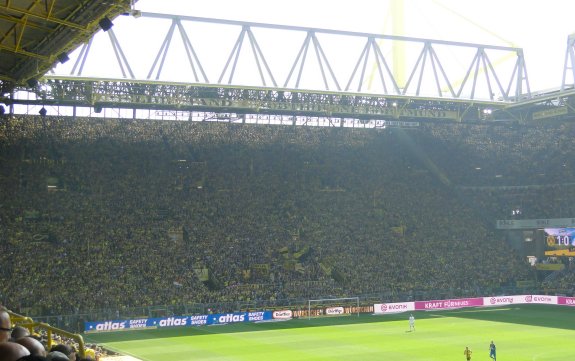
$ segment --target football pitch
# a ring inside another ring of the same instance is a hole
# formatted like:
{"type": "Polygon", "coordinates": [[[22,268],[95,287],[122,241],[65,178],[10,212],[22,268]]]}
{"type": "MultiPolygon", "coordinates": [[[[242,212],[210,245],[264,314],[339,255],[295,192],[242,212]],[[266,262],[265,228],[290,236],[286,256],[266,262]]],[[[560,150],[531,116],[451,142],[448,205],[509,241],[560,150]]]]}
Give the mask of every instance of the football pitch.
{"type": "Polygon", "coordinates": [[[489,343],[493,340],[497,347],[497,361],[545,361],[572,360],[575,356],[575,308],[537,305],[525,305],[496,308],[475,308],[447,311],[413,312],[416,319],[416,330],[409,333],[408,314],[386,315],[368,315],[306,319],[296,319],[283,322],[248,323],[212,326],[117,332],[85,335],[86,342],[96,342],[125,355],[129,355],[144,361],[192,361],[197,360],[220,361],[250,361],[265,360],[276,361],[333,360],[438,361],[465,360],[463,353],[466,346],[472,350],[472,360],[489,360],[489,343]]]}

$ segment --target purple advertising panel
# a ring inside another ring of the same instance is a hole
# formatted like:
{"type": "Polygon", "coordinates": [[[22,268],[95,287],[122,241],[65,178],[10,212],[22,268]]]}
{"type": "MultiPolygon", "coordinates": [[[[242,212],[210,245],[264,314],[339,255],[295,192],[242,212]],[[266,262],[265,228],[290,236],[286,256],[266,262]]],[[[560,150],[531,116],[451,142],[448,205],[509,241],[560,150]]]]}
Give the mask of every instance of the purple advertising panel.
{"type": "Polygon", "coordinates": [[[451,309],[469,307],[478,307],[483,306],[483,297],[473,298],[452,299],[442,300],[420,301],[415,301],[415,310],[432,310],[451,309]]]}
{"type": "Polygon", "coordinates": [[[565,297],[559,296],[557,300],[558,301],[557,304],[560,305],[574,306],[575,308],[575,297],[565,297]]]}

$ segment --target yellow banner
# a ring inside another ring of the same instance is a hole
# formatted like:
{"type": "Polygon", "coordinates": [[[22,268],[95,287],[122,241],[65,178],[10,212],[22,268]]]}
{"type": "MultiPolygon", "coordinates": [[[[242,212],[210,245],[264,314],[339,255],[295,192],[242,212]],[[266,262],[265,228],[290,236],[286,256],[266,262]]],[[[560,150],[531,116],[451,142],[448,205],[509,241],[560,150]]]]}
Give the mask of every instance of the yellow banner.
{"type": "Polygon", "coordinates": [[[526,287],[534,287],[535,285],[535,281],[531,280],[520,280],[516,282],[516,286],[519,287],[525,288],[526,287]]]}
{"type": "Polygon", "coordinates": [[[206,268],[197,268],[193,270],[195,271],[194,272],[198,278],[201,282],[205,282],[209,280],[209,270],[206,268]]]}
{"type": "Polygon", "coordinates": [[[575,257],[575,249],[573,248],[569,249],[565,249],[553,250],[545,251],[545,255],[548,256],[560,256],[575,257]]]}
{"type": "Polygon", "coordinates": [[[566,265],[562,264],[544,264],[540,263],[535,266],[537,270],[538,270],[559,271],[564,269],[566,265]]]}
{"type": "Polygon", "coordinates": [[[538,120],[557,116],[562,115],[568,114],[568,107],[566,106],[560,106],[535,112],[531,115],[533,120],[538,120]]]}

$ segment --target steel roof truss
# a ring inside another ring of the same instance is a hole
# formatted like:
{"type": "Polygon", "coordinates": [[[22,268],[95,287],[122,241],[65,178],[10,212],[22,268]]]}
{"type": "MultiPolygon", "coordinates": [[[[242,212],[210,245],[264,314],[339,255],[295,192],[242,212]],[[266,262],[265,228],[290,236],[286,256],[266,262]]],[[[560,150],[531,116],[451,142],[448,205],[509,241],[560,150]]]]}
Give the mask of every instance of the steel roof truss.
{"type": "Polygon", "coordinates": [[[147,76],[147,79],[150,79],[161,57],[162,59],[158,68],[155,79],[158,80],[160,76],[163,66],[166,57],[176,24],[176,20],[174,18],[170,27],[159,50],[147,76]]]}
{"type": "Polygon", "coordinates": [[[194,59],[197,64],[197,66],[202,75],[204,82],[209,83],[208,78],[194,49],[185,29],[181,23],[181,21],[177,18],[177,26],[181,36],[190,66],[194,75],[195,81],[198,82],[200,81],[194,63],[194,59]]]}
{"type": "Polygon", "coordinates": [[[234,59],[232,67],[230,71],[229,79],[228,80],[228,84],[231,84],[235,71],[238,59],[241,52],[241,49],[243,42],[244,37],[247,30],[247,26],[242,26],[242,28],[239,35],[229,56],[227,60],[223,70],[218,81],[221,84],[223,77],[224,77],[232,59],[234,59]]]}
{"type": "Polygon", "coordinates": [[[317,38],[316,33],[312,33],[312,38],[316,55],[317,60],[321,70],[322,76],[325,86],[326,90],[329,90],[329,86],[325,75],[324,66],[325,62],[325,67],[329,70],[331,77],[335,84],[338,91],[342,90],[341,89],[334,73],[319,41],[317,38]]]}
{"type": "Polygon", "coordinates": [[[326,90],[329,90],[329,84],[327,76],[326,78],[325,67],[329,71],[330,77],[339,92],[341,88],[334,73],[327,57],[318,39],[314,30],[309,30],[292,66],[283,86],[287,88],[295,69],[299,65],[299,69],[295,87],[295,89],[299,89],[300,84],[307,57],[307,53],[309,48],[310,42],[313,43],[313,48],[315,51],[317,61],[322,75],[322,79],[326,90]]]}
{"type": "MultiPolygon", "coordinates": [[[[124,78],[127,78],[126,69],[129,74],[131,79],[135,79],[135,76],[131,68],[123,50],[113,30],[114,29],[109,29],[107,33],[113,50],[117,61],[124,78]]],[[[70,74],[75,75],[82,76],[85,64],[89,55],[93,39],[92,37],[90,40],[82,45],[80,52],[71,70],[70,74]],[[76,69],[78,71],[76,74],[76,69]]]]}
{"type": "MultiPolygon", "coordinates": [[[[287,88],[292,75],[299,62],[301,57],[304,52],[307,52],[307,46],[308,46],[311,35],[311,31],[310,30],[307,34],[305,39],[301,47],[291,68],[284,84],[284,88],[287,88]]],[[[295,88],[297,89],[299,86],[299,76],[296,82],[295,88]]],[[[302,60],[302,65],[305,61],[306,60],[302,60]]],[[[305,58],[305,55],[303,55],[303,58],[305,58]]],[[[300,71],[300,76],[301,74],[301,69],[300,71]]]]}
{"type": "Polygon", "coordinates": [[[277,84],[263,53],[250,27],[247,31],[248,36],[254,57],[256,61],[257,66],[263,86],[267,86],[264,74],[263,74],[262,70],[261,62],[263,65],[264,65],[268,75],[270,78],[274,87],[277,87],[277,84]],[[260,57],[262,59],[260,64],[260,57]]]}
{"type": "Polygon", "coordinates": [[[23,16],[27,16],[47,22],[65,26],[74,29],[82,31],[86,31],[87,30],[85,26],[82,26],[72,22],[54,17],[52,13],[48,13],[48,8],[47,10],[45,6],[45,14],[33,12],[35,6],[44,1],[45,0],[35,0],[28,9],[25,9],[12,7],[9,3],[4,6],[0,5],[0,9],[23,16]]]}
{"type": "Polygon", "coordinates": [[[374,49],[374,53],[376,54],[376,58],[381,81],[384,87],[384,91],[387,93],[387,89],[383,74],[382,72],[381,63],[384,65],[386,72],[391,80],[394,90],[395,94],[399,95],[401,92],[392,71],[384,57],[380,47],[377,43],[374,38],[371,38],[371,42],[374,49]]]}
{"type": "Polygon", "coordinates": [[[567,46],[564,65],[561,89],[562,92],[567,86],[571,86],[571,87],[575,85],[575,33],[568,36],[567,46]],[[567,83],[567,72],[571,73],[570,79],[571,83],[567,83]]]}
{"type": "Polygon", "coordinates": [[[115,34],[112,28],[108,32],[109,37],[112,44],[115,55],[122,72],[125,79],[127,77],[124,70],[124,66],[125,66],[130,75],[130,79],[135,79],[134,73],[133,73],[128,61],[122,49],[120,44],[115,35],[115,34]]]}
{"type": "Polygon", "coordinates": [[[420,53],[412,70],[404,88],[403,87],[402,95],[406,95],[408,90],[415,75],[418,69],[420,69],[420,75],[416,91],[416,95],[419,95],[421,80],[425,64],[426,55],[429,47],[427,42],[425,42],[421,52],[420,53]]]}
{"type": "Polygon", "coordinates": [[[84,66],[92,44],[93,38],[90,38],[89,42],[83,44],[77,59],[76,60],[72,69],[70,75],[74,75],[79,65],[78,74],[78,76],[81,76],[83,71],[84,66]]]}
{"type": "Polygon", "coordinates": [[[430,49],[429,49],[433,67],[435,80],[437,85],[438,96],[442,97],[443,95],[439,78],[437,73],[436,64],[439,69],[452,97],[455,98],[455,92],[442,64],[437,55],[434,49],[430,45],[430,49]]]}
{"type": "MultiPolygon", "coordinates": [[[[371,38],[368,39],[357,61],[353,71],[348,82],[344,91],[348,91],[354,78],[357,71],[362,61],[364,65],[362,69],[361,75],[358,83],[358,87],[357,92],[361,91],[362,87],[363,80],[365,73],[365,65],[369,56],[370,49],[371,45],[371,38]]],[[[384,83],[384,88],[387,93],[387,90],[384,83]]]]}

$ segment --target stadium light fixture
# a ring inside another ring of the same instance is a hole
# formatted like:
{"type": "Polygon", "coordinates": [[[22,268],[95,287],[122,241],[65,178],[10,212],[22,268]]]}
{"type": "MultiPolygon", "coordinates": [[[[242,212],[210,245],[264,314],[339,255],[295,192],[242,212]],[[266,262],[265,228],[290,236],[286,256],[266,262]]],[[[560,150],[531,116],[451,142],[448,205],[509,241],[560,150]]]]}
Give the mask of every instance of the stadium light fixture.
{"type": "Polygon", "coordinates": [[[36,88],[38,85],[38,80],[34,78],[31,78],[26,81],[28,82],[26,82],[29,88],[36,88]]]}
{"type": "Polygon", "coordinates": [[[114,24],[112,22],[109,18],[105,17],[99,21],[99,25],[104,32],[105,30],[105,32],[111,29],[114,24]]]}
{"type": "Polygon", "coordinates": [[[65,51],[57,56],[58,61],[62,64],[66,63],[69,59],[69,57],[67,53],[65,51]]]}

